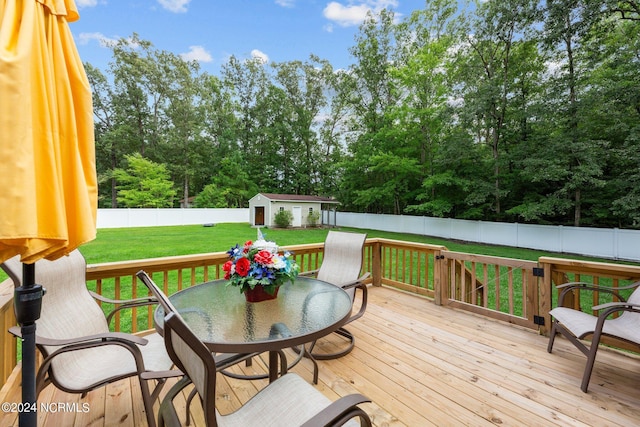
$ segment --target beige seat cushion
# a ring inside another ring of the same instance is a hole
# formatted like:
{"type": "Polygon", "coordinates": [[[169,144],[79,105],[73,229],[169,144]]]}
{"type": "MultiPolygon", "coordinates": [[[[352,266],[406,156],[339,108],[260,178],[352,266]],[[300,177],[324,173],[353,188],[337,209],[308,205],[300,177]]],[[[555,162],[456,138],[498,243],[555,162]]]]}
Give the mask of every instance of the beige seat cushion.
{"type": "MultiPolygon", "coordinates": [[[[298,426],[305,422],[320,411],[332,403],[327,397],[296,374],[286,374],[257,394],[237,411],[225,416],[218,415],[218,421],[219,427],[244,427],[249,426],[272,427],[298,426]],[[299,399],[300,396],[306,396],[303,400],[299,399]]],[[[353,419],[343,425],[351,427],[357,427],[361,424],[357,419],[353,419]]]]}

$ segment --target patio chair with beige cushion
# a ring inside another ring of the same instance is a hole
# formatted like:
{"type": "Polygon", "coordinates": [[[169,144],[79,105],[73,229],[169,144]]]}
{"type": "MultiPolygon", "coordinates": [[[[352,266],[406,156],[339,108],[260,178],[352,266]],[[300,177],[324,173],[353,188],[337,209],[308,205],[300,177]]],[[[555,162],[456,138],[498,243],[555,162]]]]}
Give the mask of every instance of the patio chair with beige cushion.
{"type": "MultiPolygon", "coordinates": [[[[236,374],[224,371],[238,363],[245,361],[249,365],[253,357],[257,357],[261,353],[251,353],[247,354],[233,353],[214,353],[215,364],[218,371],[238,379],[263,379],[268,377],[268,374],[263,375],[259,374],[253,375],[248,375],[236,374]]],[[[165,316],[170,313],[177,311],[166,295],[146,272],[141,269],[136,275],[145,285],[163,309],[165,316]]],[[[194,389],[187,399],[186,410],[186,425],[190,424],[190,416],[189,409],[192,401],[196,394],[194,389]]],[[[286,373],[287,367],[287,361],[284,352],[280,350],[279,355],[281,363],[280,371],[286,373]]]]}
{"type": "MultiPolygon", "coordinates": [[[[156,426],[153,405],[167,377],[183,375],[178,370],[171,370],[173,364],[166,351],[162,337],[154,332],[143,337],[120,332],[110,332],[108,323],[114,313],[126,308],[154,304],[153,298],[141,298],[124,301],[109,300],[90,291],[86,286],[86,261],[79,251],[75,250],[71,254],[52,261],[43,260],[35,263],[36,282],[45,288],[40,319],[36,322],[36,345],[44,359],[38,370],[36,378],[36,396],[50,383],[63,391],[73,393],[84,393],[122,379],[134,376],[139,378],[143,401],[149,426],[156,426]],[[104,302],[116,304],[117,308],[106,317],[94,297],[104,302]],[[147,380],[156,380],[156,387],[151,393],[147,380]]],[[[20,286],[22,274],[22,264],[17,256],[2,263],[2,268],[11,278],[16,286],[20,286]]],[[[9,330],[16,336],[20,336],[20,328],[14,327],[9,330]]]]}
{"type": "Polygon", "coordinates": [[[547,352],[551,353],[556,333],[560,333],[566,337],[583,353],[588,357],[581,386],[583,392],[587,392],[590,379],[601,338],[605,336],[636,345],[640,348],[640,281],[627,286],[614,288],[579,282],[572,282],[558,286],[562,291],[559,297],[558,306],[550,311],[553,320],[547,352]],[[593,311],[598,311],[598,317],[575,309],[563,307],[565,296],[575,290],[585,290],[611,294],[616,296],[620,302],[610,302],[592,307],[593,311]],[[619,290],[634,289],[628,300],[621,296],[619,290]],[[591,337],[591,346],[585,345],[581,340],[591,337]],[[615,313],[619,313],[619,317],[611,317],[615,313]]]}
{"type": "Polygon", "coordinates": [[[178,368],[185,372],[186,376],[169,390],[161,404],[158,418],[159,426],[178,426],[182,425],[173,401],[189,383],[193,383],[202,403],[205,425],[211,427],[279,426],[338,426],[343,425],[358,426],[357,417],[360,421],[359,426],[371,426],[369,415],[357,405],[371,400],[359,394],[347,395],[333,402],[296,374],[288,373],[265,387],[237,410],[227,415],[220,415],[216,409],[216,366],[215,361],[207,347],[195,336],[177,313],[170,313],[164,320],[164,332],[167,351],[178,368]]]}
{"type": "MultiPolygon", "coordinates": [[[[301,276],[314,276],[318,279],[339,286],[349,294],[353,305],[356,297],[356,290],[360,290],[361,299],[359,310],[348,319],[347,324],[363,316],[366,310],[368,293],[366,285],[363,281],[369,276],[368,272],[362,275],[360,274],[363,266],[363,249],[367,234],[336,231],[329,231],[325,240],[322,263],[319,269],[302,273],[301,276]]],[[[316,352],[315,343],[312,343],[307,351],[317,360],[333,359],[346,355],[354,348],[355,338],[351,332],[343,327],[334,332],[347,339],[348,343],[343,348],[331,353],[316,352]]]]}

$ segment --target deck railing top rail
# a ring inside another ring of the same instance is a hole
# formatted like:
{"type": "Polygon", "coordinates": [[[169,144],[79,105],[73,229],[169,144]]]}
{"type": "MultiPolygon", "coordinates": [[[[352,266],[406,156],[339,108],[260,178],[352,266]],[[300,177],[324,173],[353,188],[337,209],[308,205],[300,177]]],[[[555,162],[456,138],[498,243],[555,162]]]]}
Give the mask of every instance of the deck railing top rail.
{"type": "Polygon", "coordinates": [[[640,266],[636,265],[589,261],[550,257],[540,257],[538,261],[540,265],[550,265],[554,269],[558,271],[579,273],[587,275],[606,275],[610,277],[624,278],[627,279],[640,278],[640,266]]]}

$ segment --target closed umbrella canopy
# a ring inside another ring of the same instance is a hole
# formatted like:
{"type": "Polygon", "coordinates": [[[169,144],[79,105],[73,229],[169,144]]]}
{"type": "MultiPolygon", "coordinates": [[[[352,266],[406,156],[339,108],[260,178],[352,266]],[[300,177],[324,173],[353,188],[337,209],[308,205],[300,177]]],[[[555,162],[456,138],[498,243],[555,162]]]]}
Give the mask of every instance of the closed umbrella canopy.
{"type": "Polygon", "coordinates": [[[79,18],[74,0],[0,0],[0,148],[2,167],[0,174],[0,262],[19,254],[23,262],[32,263],[42,258],[54,259],[70,252],[78,246],[95,238],[97,197],[92,104],[90,86],[67,23],[79,18]]]}
{"type": "MultiPolygon", "coordinates": [[[[35,262],[43,257],[52,260],[70,252],[78,246],[95,238],[97,191],[92,104],[90,87],[67,23],[79,18],[74,0],[0,0],[0,151],[2,166],[0,173],[0,262],[19,254],[24,265],[22,286],[15,289],[14,302],[16,317],[21,326],[22,342],[22,399],[27,408],[34,408],[36,403],[35,364],[36,321],[39,317],[43,291],[42,286],[35,284],[35,262]]],[[[19,414],[19,426],[37,426],[37,411],[24,411],[19,414]]]]}

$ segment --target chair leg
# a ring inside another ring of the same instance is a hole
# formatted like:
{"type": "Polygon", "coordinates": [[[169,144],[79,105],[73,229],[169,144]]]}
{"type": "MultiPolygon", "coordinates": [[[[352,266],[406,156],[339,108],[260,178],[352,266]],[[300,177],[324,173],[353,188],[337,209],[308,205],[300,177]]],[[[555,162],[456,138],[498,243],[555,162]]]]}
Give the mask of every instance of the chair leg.
{"type": "Polygon", "coordinates": [[[561,326],[559,326],[557,321],[553,321],[547,351],[551,353],[556,334],[561,333],[583,353],[587,358],[586,364],[581,385],[581,390],[585,393],[587,393],[589,384],[595,361],[601,335],[601,328],[593,334],[590,347],[588,347],[584,344],[576,337],[561,326]]]}
{"type": "Polygon", "coordinates": [[[550,352],[551,354],[554,343],[557,332],[556,327],[557,323],[554,319],[554,321],[552,321],[552,328],[551,328],[549,340],[547,350],[549,354],[550,352]]]}
{"type": "Polygon", "coordinates": [[[143,404],[145,409],[148,425],[150,427],[156,427],[156,422],[155,417],[153,411],[153,402],[147,381],[138,374],[143,400],[143,404]]]}
{"type": "Polygon", "coordinates": [[[190,406],[192,401],[197,394],[197,389],[194,387],[190,393],[186,401],[186,421],[185,423],[187,426],[190,425],[190,406]]]}
{"type": "Polygon", "coordinates": [[[351,332],[344,328],[341,328],[334,332],[334,333],[344,337],[348,340],[347,346],[343,349],[336,352],[327,354],[323,353],[313,352],[312,348],[307,352],[316,360],[329,360],[338,358],[342,357],[346,355],[352,351],[355,345],[355,338],[351,332]]]}
{"type": "MultiPolygon", "coordinates": [[[[218,371],[228,377],[237,379],[246,380],[254,380],[265,379],[269,378],[269,374],[257,374],[253,375],[237,374],[232,372],[227,369],[222,369],[218,371]]],[[[279,350],[278,352],[280,363],[280,374],[281,376],[287,373],[287,371],[298,363],[302,357],[299,357],[290,364],[288,366],[286,356],[283,350],[279,350]]],[[[246,366],[252,366],[252,358],[246,360],[246,366]]]]}
{"type": "Polygon", "coordinates": [[[596,331],[592,338],[592,340],[587,358],[587,362],[585,368],[581,385],[581,390],[585,393],[587,393],[591,375],[594,367],[597,351],[599,347],[599,342],[601,334],[601,331],[596,331]]]}
{"type": "Polygon", "coordinates": [[[313,356],[312,351],[315,344],[316,340],[309,345],[309,349],[307,351],[306,345],[303,344],[302,346],[292,348],[293,351],[299,354],[298,358],[300,359],[304,357],[312,361],[313,367],[313,384],[318,384],[319,376],[319,367],[315,357],[313,356]]]}
{"type": "Polygon", "coordinates": [[[171,427],[181,425],[174,405],[173,404],[173,400],[185,387],[191,383],[190,379],[185,376],[172,387],[167,393],[164,398],[160,403],[160,408],[158,414],[158,427],[163,427],[166,425],[171,427]]]}

